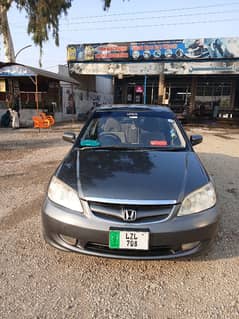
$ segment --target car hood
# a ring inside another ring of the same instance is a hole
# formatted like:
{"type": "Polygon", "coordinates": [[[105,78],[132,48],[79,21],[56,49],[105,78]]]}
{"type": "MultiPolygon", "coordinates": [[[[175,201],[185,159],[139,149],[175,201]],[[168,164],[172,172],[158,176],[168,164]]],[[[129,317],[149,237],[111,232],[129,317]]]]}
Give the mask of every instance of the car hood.
{"type": "Polygon", "coordinates": [[[78,158],[76,162],[76,170],[78,177],[77,189],[81,198],[113,199],[114,200],[175,200],[180,203],[187,194],[204,185],[208,182],[209,178],[198,157],[193,151],[158,151],[151,150],[147,151],[105,150],[89,150],[80,150],[78,158]]]}

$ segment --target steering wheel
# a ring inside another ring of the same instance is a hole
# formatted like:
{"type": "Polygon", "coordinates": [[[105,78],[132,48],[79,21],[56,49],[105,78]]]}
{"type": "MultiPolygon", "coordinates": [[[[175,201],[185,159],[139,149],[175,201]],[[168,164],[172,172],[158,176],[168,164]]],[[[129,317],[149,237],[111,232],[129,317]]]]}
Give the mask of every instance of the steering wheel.
{"type": "Polygon", "coordinates": [[[103,132],[99,134],[98,140],[100,141],[101,145],[116,145],[121,144],[121,140],[116,134],[109,132],[103,132]]]}

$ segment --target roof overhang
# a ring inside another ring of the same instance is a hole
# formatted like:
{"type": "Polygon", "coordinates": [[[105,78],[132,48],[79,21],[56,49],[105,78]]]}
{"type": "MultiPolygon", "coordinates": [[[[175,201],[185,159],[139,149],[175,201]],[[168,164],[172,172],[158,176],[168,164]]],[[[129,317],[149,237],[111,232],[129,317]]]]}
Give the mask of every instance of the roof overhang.
{"type": "Polygon", "coordinates": [[[59,81],[66,82],[74,84],[79,84],[79,82],[72,78],[67,76],[62,75],[57,73],[51,72],[33,67],[15,63],[3,63],[0,67],[0,77],[4,78],[9,77],[19,77],[17,78],[24,77],[34,77],[39,76],[59,81]]]}

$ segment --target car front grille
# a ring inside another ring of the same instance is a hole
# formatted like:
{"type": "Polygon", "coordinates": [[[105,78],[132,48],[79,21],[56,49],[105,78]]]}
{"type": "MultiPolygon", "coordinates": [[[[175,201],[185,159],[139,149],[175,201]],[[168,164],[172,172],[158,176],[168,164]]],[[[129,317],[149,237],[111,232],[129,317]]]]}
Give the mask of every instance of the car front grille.
{"type": "Polygon", "coordinates": [[[128,222],[124,219],[124,215],[122,211],[123,209],[136,210],[136,219],[132,222],[142,223],[158,221],[163,221],[168,219],[173,210],[174,205],[127,205],[96,202],[88,202],[89,207],[92,213],[96,216],[103,219],[111,221],[120,222],[128,222]]]}

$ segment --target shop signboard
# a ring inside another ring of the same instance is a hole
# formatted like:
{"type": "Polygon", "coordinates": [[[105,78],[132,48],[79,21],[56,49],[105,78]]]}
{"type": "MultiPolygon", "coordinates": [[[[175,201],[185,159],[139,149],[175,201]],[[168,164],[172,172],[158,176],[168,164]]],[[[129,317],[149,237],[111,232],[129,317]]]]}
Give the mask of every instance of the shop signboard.
{"type": "Polygon", "coordinates": [[[144,91],[144,87],[140,85],[136,85],[135,88],[135,92],[138,93],[143,93],[144,91]]]}
{"type": "Polygon", "coordinates": [[[111,43],[99,43],[89,44],[69,45],[67,48],[67,56],[68,62],[80,62],[84,63],[91,62],[146,62],[169,61],[181,61],[204,60],[232,59],[239,58],[239,38],[208,38],[186,39],[170,40],[146,41],[111,43]]]}
{"type": "Polygon", "coordinates": [[[6,83],[4,79],[0,79],[0,92],[6,92],[6,83]]]}
{"type": "Polygon", "coordinates": [[[0,77],[10,77],[17,76],[15,77],[30,76],[34,76],[35,74],[30,70],[27,67],[19,65],[8,65],[10,66],[5,66],[1,68],[0,69],[0,77]]]}

